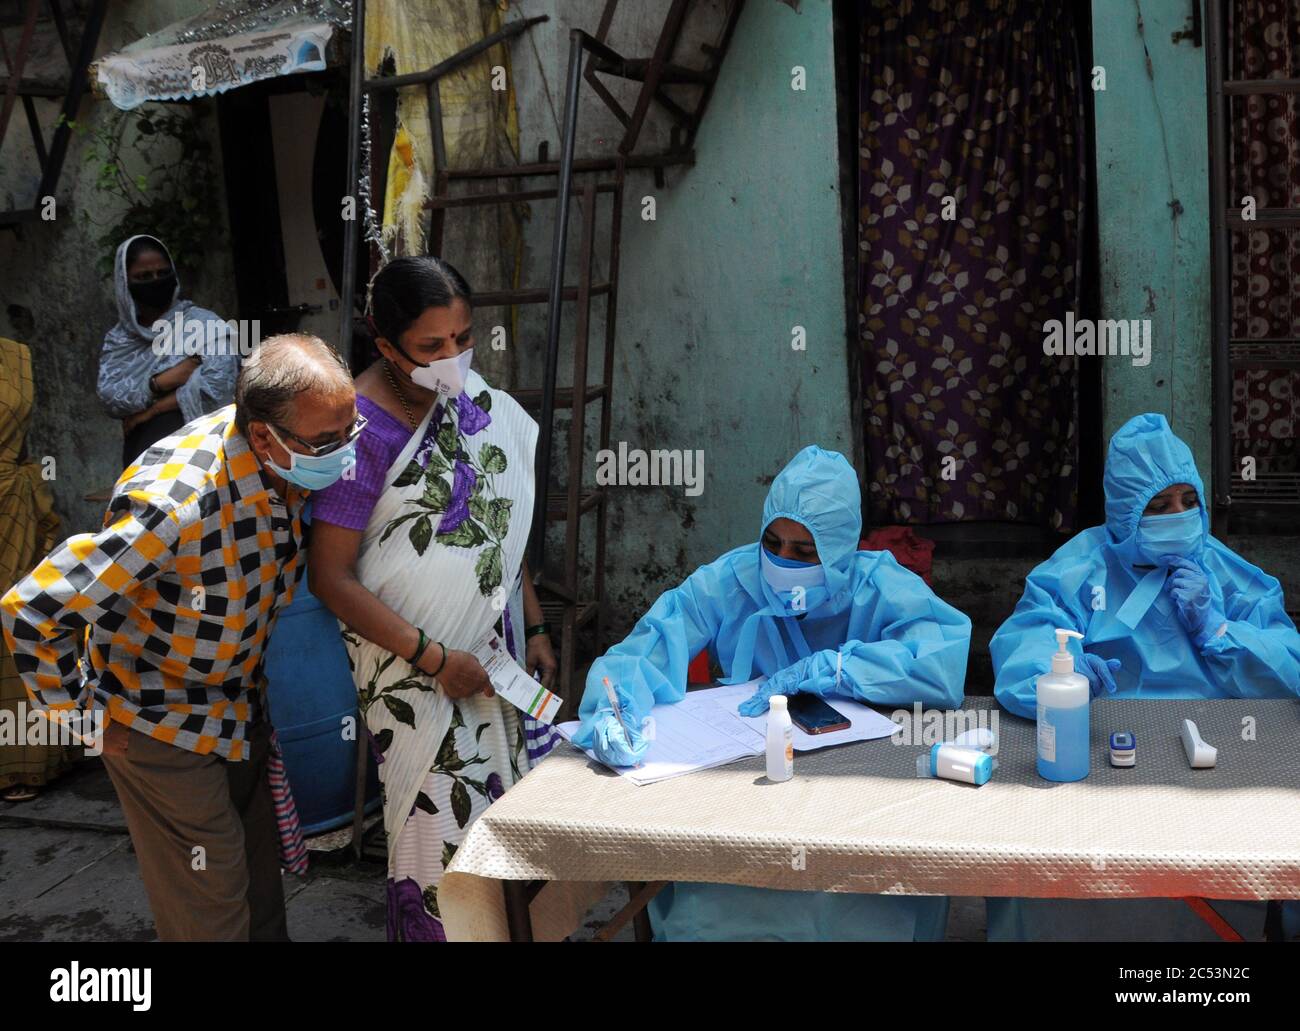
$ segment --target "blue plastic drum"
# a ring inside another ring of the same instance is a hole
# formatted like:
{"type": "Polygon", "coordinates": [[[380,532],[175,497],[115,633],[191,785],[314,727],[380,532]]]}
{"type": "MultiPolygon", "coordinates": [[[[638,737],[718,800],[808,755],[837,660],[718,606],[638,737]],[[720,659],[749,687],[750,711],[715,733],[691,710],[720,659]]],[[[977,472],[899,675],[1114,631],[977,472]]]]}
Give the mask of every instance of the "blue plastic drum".
{"type": "MultiPolygon", "coordinates": [[[[268,683],[267,701],[283,754],[285,768],[305,835],[318,834],[347,824],[354,818],[356,746],[368,747],[366,732],[358,719],[356,690],[337,620],[307,588],[305,571],[289,607],[279,614],[263,660],[268,683]],[[345,738],[344,726],[352,728],[345,738]]],[[[367,812],[379,805],[378,775],[373,757],[368,757],[367,812]]]]}

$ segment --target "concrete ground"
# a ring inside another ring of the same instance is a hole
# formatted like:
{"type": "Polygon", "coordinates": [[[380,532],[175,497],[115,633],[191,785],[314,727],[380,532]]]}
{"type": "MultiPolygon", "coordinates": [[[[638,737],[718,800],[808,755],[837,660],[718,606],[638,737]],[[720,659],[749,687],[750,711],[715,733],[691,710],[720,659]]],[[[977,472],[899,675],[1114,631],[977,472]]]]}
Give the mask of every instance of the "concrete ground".
{"type": "MultiPolygon", "coordinates": [[[[0,940],[43,941],[149,941],[155,938],[151,916],[128,833],[112,787],[100,761],[88,759],[32,802],[0,806],[0,940]]],[[[334,848],[335,834],[307,841],[313,849],[308,876],[283,875],[290,936],[299,941],[383,941],[385,937],[385,870],[380,863],[356,864],[345,850],[334,848]],[[333,851],[318,850],[322,843],[333,851]]]]}
{"type": "MultiPolygon", "coordinates": [[[[33,801],[19,804],[0,803],[0,941],[154,941],[151,916],[129,837],[113,789],[99,759],[86,760],[33,801]]],[[[349,849],[350,828],[308,839],[310,867],[306,877],[283,874],[289,932],[294,941],[385,941],[385,868],[382,861],[354,860],[349,849]]],[[[954,899],[949,922],[948,940],[983,940],[984,908],[980,899],[954,899]]],[[[627,900],[621,885],[591,911],[574,940],[588,940],[627,900]]],[[[632,941],[630,924],[614,939],[632,941]]]]}

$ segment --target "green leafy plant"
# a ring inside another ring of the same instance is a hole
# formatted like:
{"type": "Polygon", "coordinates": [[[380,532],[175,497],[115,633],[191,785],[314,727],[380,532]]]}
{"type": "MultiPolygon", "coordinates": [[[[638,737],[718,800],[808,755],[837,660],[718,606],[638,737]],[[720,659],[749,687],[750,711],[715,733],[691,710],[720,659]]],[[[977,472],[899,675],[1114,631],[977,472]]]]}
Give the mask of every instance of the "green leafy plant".
{"type": "Polygon", "coordinates": [[[156,236],[167,245],[182,273],[193,273],[220,228],[214,213],[216,194],[212,147],[204,128],[209,113],[201,104],[169,105],[154,104],[129,111],[115,111],[93,125],[69,121],[70,128],[87,139],[83,160],[95,170],[94,189],[105,201],[84,205],[80,215],[84,223],[101,231],[95,240],[99,247],[98,267],[105,276],[111,276],[115,251],[122,240],[140,233],[156,236]],[[111,212],[109,221],[97,218],[95,211],[111,212]]]}

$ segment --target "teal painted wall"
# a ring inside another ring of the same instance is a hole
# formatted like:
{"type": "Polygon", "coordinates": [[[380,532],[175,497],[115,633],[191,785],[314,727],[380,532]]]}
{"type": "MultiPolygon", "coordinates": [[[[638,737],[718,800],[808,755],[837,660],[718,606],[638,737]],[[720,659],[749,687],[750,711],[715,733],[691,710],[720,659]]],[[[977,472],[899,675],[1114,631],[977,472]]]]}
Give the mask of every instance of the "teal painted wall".
{"type": "MultiPolygon", "coordinates": [[[[831,3],[803,2],[798,12],[774,0],[746,4],[695,143],[695,165],[670,170],[661,189],[647,171],[629,171],[624,202],[611,443],[632,448],[704,451],[703,493],[689,497],[682,486],[619,486],[612,488],[606,572],[609,624],[620,635],[666,589],[700,565],[758,536],[762,505],[771,479],[800,447],[813,443],[854,456],[846,331],[831,3]],[[806,68],[806,89],[791,89],[791,68],[806,68]],[[806,330],[806,351],[791,349],[794,326],[806,330]],[[655,198],[656,219],[642,220],[644,197],[655,198]]],[[[532,155],[538,138],[555,140],[555,123],[529,61],[519,60],[522,153],[532,155]]],[[[538,204],[526,229],[525,283],[545,282],[552,223],[549,207],[538,204]]],[[[540,54],[563,53],[568,23],[592,29],[600,4],[564,5],[535,39],[540,54]]],[[[588,92],[579,113],[580,153],[607,151],[621,132],[588,92]]],[[[626,53],[649,52],[662,17],[643,16],[638,38],[615,37],[612,43],[626,53]]],[[[540,348],[521,355],[521,383],[540,383],[540,348]]],[[[586,481],[594,482],[596,406],[589,409],[586,481]]],[[[580,225],[575,215],[569,227],[570,282],[575,279],[580,225]]],[[[593,357],[603,328],[603,303],[593,303],[593,357]]],[[[588,519],[582,529],[583,553],[590,562],[595,525],[588,519]]],[[[558,413],[556,448],[562,451],[568,428],[568,412],[558,413]]],[[[562,552],[562,524],[552,524],[550,552],[562,552]]],[[[543,339],[540,324],[525,321],[521,339],[543,339]]],[[[564,333],[574,330],[573,305],[565,305],[564,333]]],[[[570,382],[567,342],[558,381],[570,382]]],[[[597,246],[597,279],[605,268],[603,243],[597,246]]],[[[556,462],[555,477],[564,483],[564,468],[556,462]]],[[[655,150],[653,138],[637,150],[655,150]]]]}
{"type": "Polygon", "coordinates": [[[619,309],[620,351],[614,436],[634,446],[704,449],[707,479],[701,497],[685,498],[679,489],[623,488],[613,514],[635,532],[615,539],[611,587],[642,591],[647,576],[666,586],[681,574],[756,536],[769,480],[801,446],[813,443],[852,454],[846,345],[832,33],[830,3],[801,4],[801,14],[778,2],[749,4],[742,16],[697,140],[697,164],[658,192],[656,222],[641,221],[637,190],[629,191],[619,309]],[[791,67],[807,68],[806,91],[791,90],[791,67]],[[807,351],[792,350],[792,326],[807,331],[807,351]],[[677,514],[665,520],[665,506],[677,514]]]}
{"type": "Polygon", "coordinates": [[[1107,439],[1128,418],[1144,411],[1162,411],[1193,450],[1208,491],[1210,487],[1210,297],[1207,124],[1205,51],[1185,39],[1175,44],[1170,36],[1188,27],[1188,3],[1092,0],[1094,63],[1106,69],[1106,90],[1095,94],[1102,318],[1151,320],[1151,363],[1139,368],[1123,357],[1083,359],[1103,362],[1104,422],[1107,439]],[[1169,205],[1177,198],[1183,213],[1174,218],[1169,205]],[[1138,32],[1138,9],[1144,22],[1144,32],[1138,32]]]}

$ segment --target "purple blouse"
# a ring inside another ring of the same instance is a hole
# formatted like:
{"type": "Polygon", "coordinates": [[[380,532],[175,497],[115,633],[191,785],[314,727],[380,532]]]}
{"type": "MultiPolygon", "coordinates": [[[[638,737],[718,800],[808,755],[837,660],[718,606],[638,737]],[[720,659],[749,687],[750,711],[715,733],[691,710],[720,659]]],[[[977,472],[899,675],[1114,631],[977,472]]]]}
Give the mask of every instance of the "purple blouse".
{"type": "MultiPolygon", "coordinates": [[[[356,462],[353,479],[340,479],[326,489],[312,493],[313,507],[312,518],[353,530],[365,530],[382,491],[386,473],[408,442],[413,431],[368,397],[358,393],[356,400],[358,410],[368,421],[356,443],[356,462]]],[[[436,421],[431,419],[431,427],[436,426],[436,421]]]]}

